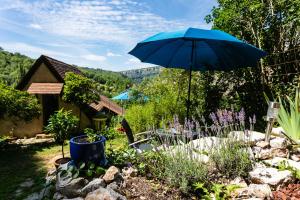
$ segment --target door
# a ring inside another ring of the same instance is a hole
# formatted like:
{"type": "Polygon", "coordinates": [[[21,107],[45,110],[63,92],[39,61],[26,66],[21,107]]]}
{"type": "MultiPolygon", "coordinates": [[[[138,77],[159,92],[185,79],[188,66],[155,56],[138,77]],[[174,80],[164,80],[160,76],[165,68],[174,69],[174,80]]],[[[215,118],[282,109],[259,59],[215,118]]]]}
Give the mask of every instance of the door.
{"type": "Polygon", "coordinates": [[[51,115],[55,113],[59,108],[58,99],[58,95],[42,95],[43,109],[43,125],[47,125],[48,124],[48,120],[51,115]]]}

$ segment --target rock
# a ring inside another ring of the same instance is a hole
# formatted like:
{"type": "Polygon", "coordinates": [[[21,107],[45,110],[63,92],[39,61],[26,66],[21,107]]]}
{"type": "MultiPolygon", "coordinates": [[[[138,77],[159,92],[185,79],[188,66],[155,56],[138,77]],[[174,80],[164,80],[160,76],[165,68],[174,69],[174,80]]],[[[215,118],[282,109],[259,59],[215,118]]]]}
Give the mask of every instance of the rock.
{"type": "Polygon", "coordinates": [[[286,149],[270,148],[272,149],[265,149],[255,146],[257,147],[253,147],[253,151],[256,159],[259,159],[264,160],[269,159],[275,157],[287,157],[288,155],[288,150],[286,149]]]}
{"type": "Polygon", "coordinates": [[[119,184],[118,186],[116,182],[114,182],[110,183],[108,186],[107,184],[107,189],[109,189],[113,190],[118,193],[121,193],[120,188],[119,184]]]}
{"type": "Polygon", "coordinates": [[[300,160],[300,155],[298,154],[293,154],[292,156],[291,154],[291,159],[294,161],[299,162],[300,160]]]}
{"type": "Polygon", "coordinates": [[[118,168],[114,166],[111,166],[106,172],[104,176],[103,175],[103,180],[108,184],[114,181],[122,181],[123,179],[123,178],[120,173],[118,168]]]}
{"type": "Polygon", "coordinates": [[[270,146],[273,148],[286,148],[287,146],[287,140],[284,138],[277,137],[275,138],[270,140],[270,146]]]}
{"type": "Polygon", "coordinates": [[[125,197],[110,189],[102,188],[100,188],[90,193],[86,196],[85,200],[126,200],[126,197],[125,197]]]}
{"type": "Polygon", "coordinates": [[[230,184],[228,185],[237,185],[242,188],[248,187],[247,186],[247,184],[243,178],[239,177],[236,178],[228,183],[230,184]]]}
{"type": "Polygon", "coordinates": [[[73,178],[69,176],[63,177],[60,176],[61,173],[58,173],[56,185],[56,191],[59,192],[69,198],[73,198],[77,197],[81,195],[81,188],[83,188],[88,182],[87,180],[81,177],[75,179],[71,179],[73,178]]]}
{"type": "Polygon", "coordinates": [[[261,148],[265,148],[269,147],[269,143],[264,141],[260,141],[256,143],[256,147],[257,146],[261,148]]]}
{"type": "Polygon", "coordinates": [[[284,162],[289,166],[297,170],[300,170],[300,162],[296,162],[296,161],[284,158],[279,157],[275,157],[272,159],[263,161],[265,162],[265,163],[271,166],[278,167],[280,163],[283,163],[284,162]]]}
{"type": "Polygon", "coordinates": [[[272,192],[270,186],[266,184],[250,184],[249,187],[248,187],[251,192],[251,195],[254,197],[260,198],[264,199],[269,198],[272,196],[272,192]]]}
{"type": "Polygon", "coordinates": [[[126,177],[133,177],[137,176],[138,171],[136,171],[138,170],[132,167],[126,167],[122,169],[122,174],[126,177]]]}
{"type": "MultiPolygon", "coordinates": [[[[203,137],[198,139],[190,141],[187,145],[189,146],[187,147],[195,148],[200,151],[209,151],[213,148],[219,147],[222,144],[226,143],[227,140],[228,142],[228,138],[212,137],[203,137]]],[[[178,145],[174,147],[176,148],[180,148],[177,150],[181,151],[182,149],[186,149],[185,145],[178,145]]]]}
{"type": "Polygon", "coordinates": [[[85,200],[81,197],[78,197],[70,199],[65,198],[62,200],[85,200]]]}
{"type": "Polygon", "coordinates": [[[52,199],[56,200],[60,200],[64,198],[64,197],[61,193],[58,192],[54,193],[54,194],[52,199]]]}
{"type": "Polygon", "coordinates": [[[36,193],[31,194],[24,199],[25,200],[40,200],[41,199],[39,193],[35,192],[36,193]]]}
{"type": "Polygon", "coordinates": [[[33,186],[34,185],[34,181],[32,179],[28,178],[27,180],[26,178],[26,181],[20,184],[20,187],[28,188],[33,186]]]}
{"type": "Polygon", "coordinates": [[[280,135],[279,136],[284,134],[280,133],[285,131],[283,129],[282,127],[278,127],[276,128],[272,128],[272,129],[271,133],[276,135],[280,135]]]}
{"type": "Polygon", "coordinates": [[[243,199],[249,199],[253,198],[266,199],[270,198],[272,196],[272,192],[271,189],[268,184],[250,184],[248,187],[239,189],[237,191],[237,197],[243,199]]]}
{"type": "Polygon", "coordinates": [[[280,184],[285,183],[292,181],[292,173],[289,171],[288,170],[280,171],[277,169],[269,167],[270,168],[255,168],[253,171],[249,172],[250,178],[253,183],[258,184],[268,184],[271,186],[276,187],[280,184]]]}
{"type": "Polygon", "coordinates": [[[81,192],[81,196],[85,196],[89,193],[99,188],[100,187],[106,187],[106,184],[104,180],[99,178],[98,178],[96,179],[95,179],[90,182],[84,187],[82,188],[81,192]]]}
{"type": "Polygon", "coordinates": [[[265,139],[265,134],[263,133],[258,132],[254,131],[247,131],[249,132],[245,134],[245,132],[243,131],[231,131],[228,135],[229,138],[232,138],[238,141],[253,142],[255,142],[260,141],[265,139]]]}

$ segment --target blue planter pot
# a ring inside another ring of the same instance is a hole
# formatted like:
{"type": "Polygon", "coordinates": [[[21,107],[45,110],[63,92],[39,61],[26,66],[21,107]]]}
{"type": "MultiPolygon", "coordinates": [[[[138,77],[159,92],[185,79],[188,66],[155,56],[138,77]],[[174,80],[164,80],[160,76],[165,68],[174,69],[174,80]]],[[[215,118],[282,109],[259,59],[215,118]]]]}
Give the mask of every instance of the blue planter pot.
{"type": "Polygon", "coordinates": [[[86,135],[82,135],[72,138],[70,141],[70,150],[71,158],[74,162],[76,164],[83,162],[87,163],[88,162],[92,162],[99,165],[105,166],[107,163],[107,161],[105,157],[105,144],[106,138],[103,136],[99,136],[99,140],[94,142],[90,143],[86,141],[87,136],[86,135]]]}

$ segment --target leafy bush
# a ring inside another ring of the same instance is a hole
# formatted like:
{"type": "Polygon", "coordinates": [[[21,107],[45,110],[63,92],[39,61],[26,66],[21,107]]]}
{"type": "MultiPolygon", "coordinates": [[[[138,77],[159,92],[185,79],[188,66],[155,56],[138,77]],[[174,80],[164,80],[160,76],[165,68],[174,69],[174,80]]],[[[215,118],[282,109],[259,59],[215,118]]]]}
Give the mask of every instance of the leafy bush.
{"type": "Polygon", "coordinates": [[[208,186],[209,188],[209,189],[205,186],[207,186],[206,184],[197,182],[198,183],[193,184],[193,186],[197,195],[198,196],[202,199],[213,199],[211,198],[218,200],[230,199],[231,195],[232,192],[237,189],[241,187],[237,185],[227,185],[217,184],[213,183],[212,186],[208,186]]]}
{"type": "Polygon", "coordinates": [[[51,115],[48,121],[48,125],[45,127],[45,131],[54,135],[54,138],[56,142],[62,146],[62,154],[64,158],[64,149],[63,151],[64,142],[70,135],[72,131],[74,131],[77,126],[78,122],[79,121],[77,117],[71,114],[71,111],[65,111],[62,109],[58,111],[55,114],[51,115]]]}
{"type": "Polygon", "coordinates": [[[99,100],[99,96],[96,91],[96,85],[94,81],[90,79],[80,75],[72,73],[73,72],[67,72],[65,77],[64,79],[65,81],[63,93],[63,97],[62,97],[64,101],[74,103],[80,106],[87,104],[89,104],[97,100],[99,100]]]}
{"type": "Polygon", "coordinates": [[[87,137],[89,142],[91,143],[97,141],[98,136],[97,132],[90,128],[85,128],[84,131],[84,135],[85,133],[87,137]]]}
{"type": "Polygon", "coordinates": [[[30,95],[26,92],[17,90],[12,88],[12,87],[4,85],[5,84],[0,83],[0,118],[2,118],[6,116],[11,117],[16,117],[23,120],[28,121],[32,120],[34,118],[39,116],[40,114],[40,106],[36,97],[30,95]]]}
{"type": "Polygon", "coordinates": [[[116,150],[111,148],[108,148],[106,152],[106,154],[108,161],[109,165],[114,165],[122,168],[122,167],[135,164],[137,163],[136,151],[133,149],[125,148],[116,150]]]}
{"type": "Polygon", "coordinates": [[[243,176],[247,176],[248,172],[252,169],[252,164],[247,148],[244,147],[235,141],[230,141],[221,144],[213,150],[211,152],[210,156],[216,167],[218,171],[219,172],[229,178],[234,178],[240,176],[245,177],[243,176]]]}
{"type": "Polygon", "coordinates": [[[161,120],[161,118],[157,118],[155,112],[155,107],[154,103],[148,103],[143,106],[141,105],[134,105],[127,110],[126,113],[125,117],[128,122],[129,123],[132,130],[135,133],[141,132],[153,127],[153,126],[157,127],[157,126],[161,120]]]}
{"type": "Polygon", "coordinates": [[[298,91],[297,89],[295,97],[295,100],[293,100],[289,97],[287,97],[287,101],[285,103],[280,97],[279,99],[280,105],[280,109],[278,115],[278,121],[279,125],[283,128],[286,134],[292,139],[296,141],[300,139],[300,119],[299,104],[299,100],[300,96],[298,91]]]}

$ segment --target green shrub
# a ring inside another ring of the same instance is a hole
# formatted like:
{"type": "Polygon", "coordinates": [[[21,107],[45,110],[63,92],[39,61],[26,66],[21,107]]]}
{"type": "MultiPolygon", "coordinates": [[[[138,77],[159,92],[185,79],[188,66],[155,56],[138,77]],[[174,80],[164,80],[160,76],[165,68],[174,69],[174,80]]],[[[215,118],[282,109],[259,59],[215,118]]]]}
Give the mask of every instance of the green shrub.
{"type": "Polygon", "coordinates": [[[208,166],[205,164],[198,161],[187,158],[186,154],[178,152],[174,155],[170,155],[169,153],[150,152],[142,155],[139,159],[139,163],[145,163],[145,173],[151,173],[155,177],[163,180],[167,182],[171,186],[178,187],[182,192],[187,193],[192,190],[192,184],[196,182],[206,182],[208,179],[208,166]]]}
{"type": "Polygon", "coordinates": [[[16,117],[23,120],[28,121],[32,120],[34,118],[39,116],[40,114],[40,106],[36,97],[29,94],[29,93],[22,91],[17,90],[12,88],[12,87],[4,85],[5,84],[0,83],[0,118],[2,118],[6,116],[11,117],[16,117]]]}
{"type": "Polygon", "coordinates": [[[144,105],[134,105],[129,108],[126,112],[126,113],[125,117],[129,124],[133,132],[136,133],[140,132],[145,131],[150,128],[154,126],[156,126],[160,119],[155,117],[155,107],[153,103],[148,103],[144,105]]]}
{"type": "Polygon", "coordinates": [[[252,164],[247,148],[246,148],[242,146],[238,143],[233,141],[229,141],[221,144],[213,150],[210,153],[210,157],[214,163],[218,171],[219,172],[223,175],[224,175],[228,178],[234,178],[240,176],[247,176],[248,172],[252,169],[252,164]]]}

